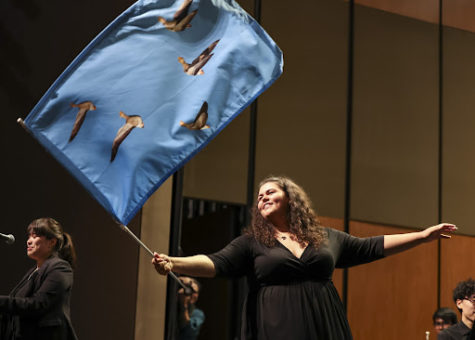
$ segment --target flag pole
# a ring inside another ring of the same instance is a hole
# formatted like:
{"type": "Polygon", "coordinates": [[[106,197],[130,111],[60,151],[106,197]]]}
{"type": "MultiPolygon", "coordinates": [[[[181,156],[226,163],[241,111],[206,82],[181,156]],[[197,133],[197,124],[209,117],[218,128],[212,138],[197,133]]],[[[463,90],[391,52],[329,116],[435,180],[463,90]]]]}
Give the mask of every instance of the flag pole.
{"type": "MultiPolygon", "coordinates": [[[[154,257],[154,253],[133,233],[127,226],[119,223],[119,227],[129,235],[153,257],[154,257]]],[[[170,271],[168,274],[175,280],[176,280],[179,285],[184,288],[185,292],[185,295],[191,295],[192,291],[192,289],[188,286],[183,283],[174,273],[170,271]]]]}
{"type": "Polygon", "coordinates": [[[17,121],[18,124],[23,128],[28,131],[24,122],[22,118],[18,118],[17,121]]]}
{"type": "MultiPolygon", "coordinates": [[[[26,125],[23,119],[22,118],[18,118],[16,122],[30,135],[34,137],[30,130],[29,129],[26,125]]],[[[45,147],[44,147],[47,152],[50,153],[50,151],[45,147]]],[[[34,138],[35,140],[37,139],[35,138],[34,138]]],[[[42,145],[41,142],[40,145],[42,145]]]]}

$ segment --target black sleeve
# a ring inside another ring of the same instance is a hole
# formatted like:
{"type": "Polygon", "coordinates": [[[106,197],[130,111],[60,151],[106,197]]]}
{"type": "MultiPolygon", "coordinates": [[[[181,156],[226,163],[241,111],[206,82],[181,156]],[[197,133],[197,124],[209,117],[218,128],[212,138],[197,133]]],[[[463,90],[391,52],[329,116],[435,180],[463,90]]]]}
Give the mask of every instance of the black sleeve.
{"type": "Polygon", "coordinates": [[[443,331],[441,332],[437,335],[437,340],[450,340],[453,338],[446,332],[443,331]]]}
{"type": "Polygon", "coordinates": [[[366,263],[371,262],[384,257],[384,235],[379,236],[363,238],[352,236],[347,233],[332,229],[331,230],[331,235],[335,238],[339,248],[338,257],[336,263],[336,268],[345,268],[366,263]]]}
{"type": "Polygon", "coordinates": [[[475,340],[475,327],[472,327],[472,329],[469,334],[467,340],[475,340]]]}
{"type": "Polygon", "coordinates": [[[245,275],[248,271],[252,270],[253,263],[252,256],[251,245],[253,238],[250,236],[240,236],[234,240],[224,248],[221,250],[208,256],[215,265],[216,272],[216,276],[231,277],[237,277],[245,275]]]}
{"type": "Polygon", "coordinates": [[[25,316],[35,316],[42,315],[49,311],[51,307],[61,299],[62,299],[66,291],[70,289],[72,285],[72,279],[73,275],[72,270],[68,263],[61,261],[51,265],[43,275],[44,279],[39,283],[40,285],[31,297],[22,297],[0,296],[0,313],[11,314],[25,316]]]}

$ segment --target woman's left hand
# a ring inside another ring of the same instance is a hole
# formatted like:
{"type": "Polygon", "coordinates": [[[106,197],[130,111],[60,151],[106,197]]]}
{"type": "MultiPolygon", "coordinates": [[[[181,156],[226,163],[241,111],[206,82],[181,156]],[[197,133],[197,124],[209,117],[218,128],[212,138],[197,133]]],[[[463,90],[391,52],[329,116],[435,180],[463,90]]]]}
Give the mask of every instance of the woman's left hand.
{"type": "Polygon", "coordinates": [[[428,242],[441,238],[450,238],[451,236],[447,234],[454,233],[457,229],[457,227],[453,224],[446,223],[442,223],[437,225],[429,227],[422,231],[421,231],[423,238],[424,241],[428,242]]]}

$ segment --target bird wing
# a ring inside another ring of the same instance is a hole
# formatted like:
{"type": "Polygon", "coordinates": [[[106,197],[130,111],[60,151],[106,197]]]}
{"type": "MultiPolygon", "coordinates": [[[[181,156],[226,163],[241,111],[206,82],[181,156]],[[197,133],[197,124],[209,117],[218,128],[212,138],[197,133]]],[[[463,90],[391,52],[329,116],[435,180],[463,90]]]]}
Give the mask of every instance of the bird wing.
{"type": "Polygon", "coordinates": [[[190,6],[191,6],[192,0],[184,0],[184,1],[180,7],[175,13],[173,18],[177,21],[181,21],[184,17],[185,18],[188,13],[190,6]]]}
{"type": "Polygon", "coordinates": [[[84,108],[80,108],[76,116],[76,119],[72,130],[71,133],[69,141],[70,142],[74,139],[78,132],[85,118],[88,109],[84,108]]]}
{"type": "Polygon", "coordinates": [[[208,112],[207,114],[208,108],[208,103],[205,101],[204,101],[192,125],[199,126],[199,128],[203,127],[206,123],[208,116],[208,112]]]}
{"type": "Polygon", "coordinates": [[[192,65],[194,65],[195,64],[206,56],[210,55],[211,51],[215,48],[219,41],[220,40],[217,40],[211,44],[196,58],[195,58],[191,64],[192,65]]]}
{"type": "Polygon", "coordinates": [[[209,55],[204,56],[197,61],[193,66],[188,69],[187,73],[195,75],[201,70],[213,55],[213,54],[209,55]]]}
{"type": "Polygon", "coordinates": [[[116,154],[120,145],[124,140],[130,133],[134,127],[134,126],[128,123],[125,123],[118,131],[114,140],[113,143],[111,155],[111,163],[115,158],[116,154]]]}
{"type": "Polygon", "coordinates": [[[196,118],[194,124],[193,124],[196,129],[203,129],[206,125],[206,124],[208,117],[208,113],[206,112],[200,112],[196,118]]]}
{"type": "Polygon", "coordinates": [[[176,24],[175,27],[175,31],[182,31],[188,27],[192,26],[189,24],[193,18],[196,14],[198,10],[195,10],[190,13],[176,24]]]}

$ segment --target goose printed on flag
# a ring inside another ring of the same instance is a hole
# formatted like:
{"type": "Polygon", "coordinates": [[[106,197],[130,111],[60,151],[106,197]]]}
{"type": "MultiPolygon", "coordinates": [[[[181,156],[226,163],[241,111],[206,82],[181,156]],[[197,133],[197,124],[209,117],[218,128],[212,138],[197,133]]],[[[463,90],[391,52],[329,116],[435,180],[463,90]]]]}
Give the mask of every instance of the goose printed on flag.
{"type": "Polygon", "coordinates": [[[223,128],[277,79],[282,72],[283,60],[281,51],[264,30],[233,0],[141,0],[134,4],[117,18],[84,49],[52,85],[25,120],[26,128],[86,189],[119,223],[127,224],[150,196],[163,182],[216,136],[223,128]]]}

